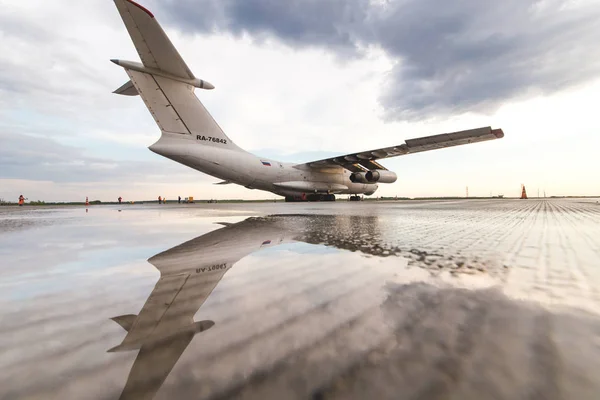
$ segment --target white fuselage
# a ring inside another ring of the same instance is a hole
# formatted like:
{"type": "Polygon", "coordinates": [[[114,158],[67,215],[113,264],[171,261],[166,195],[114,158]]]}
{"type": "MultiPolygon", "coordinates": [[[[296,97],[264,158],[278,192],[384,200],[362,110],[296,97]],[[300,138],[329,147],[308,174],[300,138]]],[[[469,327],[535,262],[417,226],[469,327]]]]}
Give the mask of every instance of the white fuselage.
{"type": "Polygon", "coordinates": [[[197,143],[191,135],[188,140],[182,140],[182,135],[164,133],[158,141],[149,147],[151,151],[207,174],[232,183],[238,184],[250,189],[256,189],[268,191],[283,196],[289,196],[314,193],[360,194],[372,194],[377,190],[378,184],[353,183],[350,179],[351,172],[341,167],[325,167],[318,169],[311,168],[301,169],[295,164],[258,157],[237,147],[221,146],[216,145],[208,146],[197,143]]]}

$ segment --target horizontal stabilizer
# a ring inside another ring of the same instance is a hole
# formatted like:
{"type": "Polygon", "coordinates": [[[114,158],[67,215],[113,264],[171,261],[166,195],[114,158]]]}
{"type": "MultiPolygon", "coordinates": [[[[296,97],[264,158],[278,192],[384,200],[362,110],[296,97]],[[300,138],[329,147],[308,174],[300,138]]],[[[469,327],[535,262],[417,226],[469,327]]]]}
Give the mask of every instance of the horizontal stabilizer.
{"type": "Polygon", "coordinates": [[[126,315],[117,316],[112,318],[110,318],[114,321],[127,331],[129,332],[137,316],[134,314],[128,314],[126,315]]]}
{"type": "Polygon", "coordinates": [[[225,180],[226,181],[217,182],[219,183],[213,183],[216,185],[224,185],[233,183],[230,181],[225,180]]]}
{"type": "Polygon", "coordinates": [[[137,90],[131,81],[131,79],[124,84],[113,92],[113,93],[122,95],[133,96],[139,95],[138,91],[137,90]]]}

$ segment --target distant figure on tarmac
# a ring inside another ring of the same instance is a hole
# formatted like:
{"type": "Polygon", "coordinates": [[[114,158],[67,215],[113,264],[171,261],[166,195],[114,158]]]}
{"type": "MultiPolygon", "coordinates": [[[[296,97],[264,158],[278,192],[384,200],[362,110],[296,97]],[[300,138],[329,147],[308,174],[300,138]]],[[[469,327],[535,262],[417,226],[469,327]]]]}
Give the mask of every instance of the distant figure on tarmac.
{"type": "Polygon", "coordinates": [[[22,194],[19,196],[19,200],[18,202],[19,206],[23,206],[24,204],[25,199],[23,195],[22,194]]]}
{"type": "Polygon", "coordinates": [[[122,202],[122,197],[120,196],[119,195],[118,200],[119,204],[123,203],[122,202]]]}
{"type": "Polygon", "coordinates": [[[158,203],[159,205],[162,204],[162,197],[160,196],[158,196],[158,203]]]}
{"type": "Polygon", "coordinates": [[[181,201],[181,196],[178,196],[178,202],[180,205],[181,201]]]}
{"type": "Polygon", "coordinates": [[[166,198],[163,198],[163,204],[166,204],[166,198]]]}

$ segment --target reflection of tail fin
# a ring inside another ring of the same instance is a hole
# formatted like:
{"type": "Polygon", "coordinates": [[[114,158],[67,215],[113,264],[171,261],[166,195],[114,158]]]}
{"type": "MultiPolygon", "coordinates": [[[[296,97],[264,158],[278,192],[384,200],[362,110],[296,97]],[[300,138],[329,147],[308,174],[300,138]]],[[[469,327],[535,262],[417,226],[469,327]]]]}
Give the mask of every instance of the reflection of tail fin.
{"type": "Polygon", "coordinates": [[[154,344],[144,345],[139,352],[129,374],[126,384],[120,397],[121,400],[130,399],[152,399],[156,394],[174,366],[194,337],[194,333],[187,331],[154,344]]]}
{"type": "Polygon", "coordinates": [[[131,369],[127,382],[119,399],[152,399],[155,395],[170,372],[189,344],[192,340],[195,334],[211,328],[215,323],[209,320],[205,320],[194,323],[191,329],[184,330],[176,334],[142,346],[131,369]]]}
{"type": "Polygon", "coordinates": [[[193,139],[191,143],[233,149],[238,148],[224,133],[193,92],[194,88],[213,89],[212,85],[195,77],[152,14],[143,7],[130,0],[114,0],[120,14],[141,59],[142,63],[114,60],[115,64],[122,66],[130,77],[131,86],[127,83],[115,91],[117,94],[132,95],[139,94],[163,133],[170,134],[174,137],[193,139]]]}

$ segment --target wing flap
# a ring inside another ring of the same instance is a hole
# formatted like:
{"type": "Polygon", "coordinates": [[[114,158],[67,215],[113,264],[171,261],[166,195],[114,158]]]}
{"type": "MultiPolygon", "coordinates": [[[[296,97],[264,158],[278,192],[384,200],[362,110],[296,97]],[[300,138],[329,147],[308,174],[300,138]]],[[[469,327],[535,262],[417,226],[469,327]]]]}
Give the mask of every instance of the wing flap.
{"type": "Polygon", "coordinates": [[[407,140],[406,143],[409,153],[412,153],[431,150],[448,147],[497,139],[499,137],[492,131],[491,127],[487,127],[446,134],[436,135],[425,137],[407,140]]]}
{"type": "Polygon", "coordinates": [[[491,126],[473,129],[406,140],[404,144],[356,153],[296,165],[295,167],[300,169],[307,168],[316,169],[328,167],[333,165],[340,166],[353,172],[361,172],[365,170],[387,169],[380,164],[376,160],[392,157],[437,149],[498,139],[503,137],[505,133],[500,129],[492,129],[491,126]]]}

